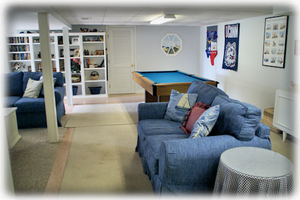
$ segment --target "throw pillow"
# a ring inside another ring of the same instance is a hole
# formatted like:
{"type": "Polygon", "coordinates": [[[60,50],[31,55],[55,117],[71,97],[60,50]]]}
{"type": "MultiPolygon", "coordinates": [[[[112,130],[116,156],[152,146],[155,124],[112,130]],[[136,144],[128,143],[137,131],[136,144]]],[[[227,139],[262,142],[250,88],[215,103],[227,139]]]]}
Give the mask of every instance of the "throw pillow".
{"type": "Polygon", "coordinates": [[[190,135],[192,130],[195,123],[202,114],[203,113],[209,108],[211,107],[207,105],[206,104],[201,102],[198,102],[194,104],[194,105],[191,109],[186,116],[185,120],[181,128],[186,134],[190,135]]]}
{"type": "Polygon", "coordinates": [[[184,120],[187,114],[191,107],[195,104],[198,94],[192,93],[181,93],[173,89],[171,92],[170,99],[169,103],[168,104],[167,110],[164,117],[165,119],[174,121],[178,122],[183,123],[184,120]]]}
{"type": "Polygon", "coordinates": [[[216,105],[206,110],[199,118],[195,123],[193,127],[193,129],[191,133],[190,138],[205,137],[210,133],[216,122],[218,118],[220,110],[220,106],[218,105],[216,105]]]}
{"type": "Polygon", "coordinates": [[[23,97],[33,98],[37,98],[39,96],[41,89],[42,85],[42,81],[36,81],[30,78],[29,77],[27,84],[23,97]]]}

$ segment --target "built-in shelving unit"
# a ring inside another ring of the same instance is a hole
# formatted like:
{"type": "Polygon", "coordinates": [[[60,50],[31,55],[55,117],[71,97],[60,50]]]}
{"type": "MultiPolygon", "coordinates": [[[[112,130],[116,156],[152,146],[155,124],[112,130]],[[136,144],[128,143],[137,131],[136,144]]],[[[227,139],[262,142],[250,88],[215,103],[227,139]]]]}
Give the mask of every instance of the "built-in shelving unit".
{"type": "MultiPolygon", "coordinates": [[[[94,97],[107,96],[107,77],[105,37],[105,32],[89,32],[87,33],[69,33],[69,49],[70,57],[66,59],[70,59],[70,68],[72,76],[72,86],[77,87],[77,94],[72,97],[94,97]],[[90,87],[98,87],[102,87],[99,94],[91,94],[90,87]],[[99,77],[95,80],[91,78],[91,73],[95,71],[98,73],[99,77]]],[[[9,37],[7,45],[8,49],[8,57],[10,70],[12,71],[16,68],[21,71],[34,71],[32,72],[42,71],[42,60],[40,52],[40,47],[39,34],[20,34],[9,37]]],[[[50,43],[53,71],[61,72],[65,75],[65,70],[66,70],[64,62],[65,57],[64,52],[63,37],[63,33],[50,33],[50,43]]]]}

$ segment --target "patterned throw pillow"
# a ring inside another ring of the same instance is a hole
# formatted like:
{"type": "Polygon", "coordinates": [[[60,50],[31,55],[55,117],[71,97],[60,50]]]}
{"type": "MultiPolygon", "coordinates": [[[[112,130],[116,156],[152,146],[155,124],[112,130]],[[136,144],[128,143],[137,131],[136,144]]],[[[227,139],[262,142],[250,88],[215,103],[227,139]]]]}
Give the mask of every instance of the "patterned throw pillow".
{"type": "Polygon", "coordinates": [[[29,77],[27,84],[23,97],[33,98],[37,98],[39,96],[42,86],[42,81],[36,81],[30,78],[29,77]]]}
{"type": "Polygon", "coordinates": [[[210,133],[216,122],[218,118],[220,110],[220,106],[218,105],[217,105],[210,108],[203,113],[195,123],[193,127],[193,129],[191,133],[190,138],[205,137],[210,133]]]}
{"type": "Polygon", "coordinates": [[[181,93],[175,90],[173,90],[171,91],[170,100],[164,118],[168,120],[170,120],[178,122],[183,123],[184,120],[187,114],[191,107],[195,104],[198,94],[194,93],[181,93]]]}
{"type": "Polygon", "coordinates": [[[203,113],[209,108],[211,107],[207,105],[206,104],[201,102],[198,102],[194,104],[194,105],[191,109],[186,116],[185,120],[181,128],[186,134],[190,135],[192,130],[195,123],[202,114],[203,113]]]}

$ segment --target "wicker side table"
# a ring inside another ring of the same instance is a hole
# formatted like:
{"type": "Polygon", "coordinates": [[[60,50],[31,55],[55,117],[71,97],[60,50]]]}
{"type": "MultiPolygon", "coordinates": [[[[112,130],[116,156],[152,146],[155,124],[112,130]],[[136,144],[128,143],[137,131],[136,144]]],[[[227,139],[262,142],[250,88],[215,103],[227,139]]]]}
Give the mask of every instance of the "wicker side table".
{"type": "Polygon", "coordinates": [[[221,156],[214,188],[214,194],[229,195],[239,195],[241,196],[253,194],[260,195],[275,195],[273,194],[289,195],[293,190],[294,181],[293,178],[293,166],[290,160],[280,154],[273,151],[260,148],[250,147],[240,147],[227,150],[221,156]]]}

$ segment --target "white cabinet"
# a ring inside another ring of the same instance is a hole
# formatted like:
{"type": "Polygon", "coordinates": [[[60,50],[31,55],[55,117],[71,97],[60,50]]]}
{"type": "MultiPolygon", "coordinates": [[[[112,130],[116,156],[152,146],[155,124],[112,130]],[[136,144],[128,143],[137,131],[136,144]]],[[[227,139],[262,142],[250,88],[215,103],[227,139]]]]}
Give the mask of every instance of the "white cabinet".
{"type": "MultiPolygon", "coordinates": [[[[70,57],[66,59],[70,59],[70,67],[72,74],[72,86],[77,87],[77,94],[73,97],[94,97],[107,96],[107,77],[105,32],[97,32],[83,33],[69,33],[69,49],[70,57]],[[96,87],[102,87],[99,94],[91,94],[90,88],[94,88],[96,87]],[[99,75],[97,79],[91,79],[91,73],[96,71],[99,75]]],[[[20,66],[20,71],[34,71],[32,72],[42,71],[40,48],[39,34],[20,34],[9,37],[8,38],[7,48],[10,71],[12,71],[14,66],[20,66]]],[[[65,75],[64,58],[65,60],[63,41],[63,33],[50,33],[50,43],[53,71],[61,72],[65,75]]]]}
{"type": "Polygon", "coordinates": [[[296,127],[298,122],[296,122],[296,111],[297,109],[295,99],[295,95],[293,90],[276,90],[275,103],[274,113],[273,122],[273,126],[283,131],[283,141],[284,141],[287,135],[287,133],[295,137],[297,137],[295,127],[296,127]]]}

